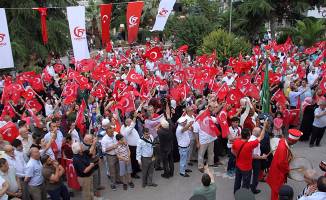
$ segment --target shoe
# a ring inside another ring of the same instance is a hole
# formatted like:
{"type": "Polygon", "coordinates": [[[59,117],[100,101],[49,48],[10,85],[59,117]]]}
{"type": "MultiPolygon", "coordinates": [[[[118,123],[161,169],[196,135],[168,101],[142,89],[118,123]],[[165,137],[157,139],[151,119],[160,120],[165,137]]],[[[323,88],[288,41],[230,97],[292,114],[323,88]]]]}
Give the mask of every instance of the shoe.
{"type": "Polygon", "coordinates": [[[190,177],[189,174],[185,173],[185,174],[180,173],[181,176],[186,177],[190,177]]]}
{"type": "Polygon", "coordinates": [[[320,144],[316,144],[316,147],[320,147],[320,144]]]}
{"type": "Polygon", "coordinates": [[[104,186],[101,186],[97,187],[97,190],[104,190],[106,188],[104,186]]]}
{"type": "Polygon", "coordinates": [[[202,173],[204,173],[204,168],[199,168],[198,170],[202,173]]]}
{"type": "Polygon", "coordinates": [[[140,175],[139,177],[137,174],[130,176],[135,179],[140,179],[140,175]]]}
{"type": "Polygon", "coordinates": [[[106,176],[108,177],[106,178],[111,179],[111,176],[109,175],[106,176]]]}
{"type": "Polygon", "coordinates": [[[253,194],[258,194],[262,191],[258,189],[257,189],[256,190],[252,190],[253,194]]]}
{"type": "Polygon", "coordinates": [[[154,183],[150,183],[152,184],[148,184],[148,186],[153,187],[157,187],[158,185],[154,183]]]}
{"type": "Polygon", "coordinates": [[[127,190],[128,186],[127,184],[123,184],[123,190],[127,190]]]}
{"type": "Polygon", "coordinates": [[[187,169],[184,171],[188,173],[191,172],[193,171],[190,169],[187,169]]]}
{"type": "Polygon", "coordinates": [[[170,176],[166,174],[161,174],[161,177],[168,179],[170,176]]]}
{"type": "Polygon", "coordinates": [[[120,185],[124,183],[120,181],[119,181],[118,181],[115,183],[120,185]]]}
{"type": "Polygon", "coordinates": [[[188,163],[189,166],[193,166],[193,163],[191,162],[188,163]]]}
{"type": "Polygon", "coordinates": [[[135,186],[133,182],[130,182],[129,184],[130,188],[134,188],[135,186]]]}
{"type": "Polygon", "coordinates": [[[155,168],[155,171],[162,171],[164,169],[162,167],[159,167],[155,168]]]}
{"type": "Polygon", "coordinates": [[[112,184],[111,187],[112,190],[115,191],[116,191],[116,185],[112,184]]]}

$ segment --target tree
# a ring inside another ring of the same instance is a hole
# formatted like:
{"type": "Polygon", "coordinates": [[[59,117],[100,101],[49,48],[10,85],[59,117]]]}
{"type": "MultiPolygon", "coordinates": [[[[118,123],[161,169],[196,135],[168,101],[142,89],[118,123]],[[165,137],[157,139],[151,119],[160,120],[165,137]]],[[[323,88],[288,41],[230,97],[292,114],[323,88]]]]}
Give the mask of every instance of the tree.
{"type": "Polygon", "coordinates": [[[229,34],[229,33],[222,29],[217,29],[205,37],[204,37],[202,46],[201,48],[204,53],[210,53],[216,50],[216,53],[219,60],[223,62],[231,57],[235,57],[239,55],[240,52],[244,55],[250,54],[251,50],[251,46],[249,42],[244,39],[245,38],[235,36],[233,33],[229,34]]]}
{"type": "Polygon", "coordinates": [[[168,36],[174,36],[175,38],[175,45],[178,47],[182,45],[187,44],[189,47],[188,51],[190,55],[194,55],[195,54],[197,49],[201,46],[203,39],[204,35],[205,36],[214,29],[214,27],[210,22],[208,19],[203,16],[190,16],[182,18],[175,16],[168,20],[165,32],[168,36]]]}
{"type": "Polygon", "coordinates": [[[293,27],[288,27],[280,29],[284,35],[292,36],[291,37],[294,43],[298,45],[302,45],[306,47],[310,47],[311,46],[315,43],[322,40],[325,40],[326,29],[326,25],[325,20],[318,20],[310,18],[307,18],[302,20],[298,20],[295,26],[293,27]]]}
{"type": "MultiPolygon", "coordinates": [[[[39,13],[35,10],[29,9],[12,9],[6,10],[9,31],[15,64],[19,68],[26,64],[33,66],[38,58],[45,60],[50,52],[54,52],[56,54],[64,55],[71,46],[70,41],[68,24],[66,19],[65,8],[61,9],[48,9],[47,21],[48,41],[48,45],[44,45],[43,46],[39,13]]],[[[46,4],[36,0],[27,0],[23,1],[17,0],[13,0],[9,1],[0,1],[0,7],[7,8],[32,8],[44,6],[47,7],[63,7],[75,5],[75,1],[65,0],[47,0],[46,4]]]]}

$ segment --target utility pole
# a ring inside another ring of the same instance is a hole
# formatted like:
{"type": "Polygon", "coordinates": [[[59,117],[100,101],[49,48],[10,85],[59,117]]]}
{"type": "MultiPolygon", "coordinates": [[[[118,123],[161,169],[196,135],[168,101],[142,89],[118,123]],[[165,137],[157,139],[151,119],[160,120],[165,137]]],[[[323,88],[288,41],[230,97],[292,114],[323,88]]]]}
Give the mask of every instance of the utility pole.
{"type": "Polygon", "coordinates": [[[232,4],[233,0],[230,0],[230,9],[229,22],[229,34],[231,34],[232,22],[232,4]]]}

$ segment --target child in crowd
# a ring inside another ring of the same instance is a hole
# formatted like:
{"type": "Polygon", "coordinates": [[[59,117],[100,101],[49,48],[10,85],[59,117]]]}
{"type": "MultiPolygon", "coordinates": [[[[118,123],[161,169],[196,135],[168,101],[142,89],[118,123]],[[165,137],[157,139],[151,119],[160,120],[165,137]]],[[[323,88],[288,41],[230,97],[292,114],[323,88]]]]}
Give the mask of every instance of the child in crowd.
{"type": "Polygon", "coordinates": [[[235,157],[232,153],[231,151],[233,143],[236,139],[240,138],[241,131],[241,127],[239,127],[240,119],[237,117],[233,117],[231,120],[231,126],[229,127],[228,144],[227,142],[228,153],[229,159],[227,169],[227,175],[233,177],[235,173],[235,157]]]}
{"type": "Polygon", "coordinates": [[[118,174],[122,177],[123,183],[123,189],[126,190],[127,190],[128,185],[126,184],[129,184],[130,188],[134,188],[134,184],[131,179],[132,167],[131,169],[130,151],[128,146],[124,138],[121,134],[117,134],[116,137],[116,139],[118,142],[116,150],[118,161],[119,159],[119,164],[120,174],[118,174]]]}
{"type": "Polygon", "coordinates": [[[283,136],[282,128],[283,126],[283,117],[281,112],[278,112],[277,111],[276,116],[273,121],[273,128],[272,132],[274,136],[274,137],[278,137],[279,138],[283,136]]]}

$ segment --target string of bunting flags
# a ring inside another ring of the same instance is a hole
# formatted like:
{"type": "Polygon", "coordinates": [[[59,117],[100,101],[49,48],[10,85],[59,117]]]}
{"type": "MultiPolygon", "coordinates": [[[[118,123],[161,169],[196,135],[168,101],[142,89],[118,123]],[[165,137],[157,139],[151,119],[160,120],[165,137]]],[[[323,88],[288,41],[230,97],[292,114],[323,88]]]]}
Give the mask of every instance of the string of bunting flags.
{"type": "MultiPolygon", "coordinates": [[[[32,9],[38,11],[40,16],[42,39],[45,46],[48,42],[48,38],[46,20],[48,13],[47,14],[48,9],[67,9],[67,16],[74,56],[76,61],[91,58],[87,44],[85,18],[85,6],[72,6],[70,7],[52,7],[30,8],[0,8],[0,54],[4,57],[0,61],[0,68],[13,68],[14,64],[7,22],[5,10],[8,9],[32,9]]],[[[106,48],[111,46],[110,41],[110,33],[111,15],[113,10],[112,5],[117,4],[127,4],[126,13],[127,40],[129,44],[134,43],[137,39],[141,16],[144,5],[144,1],[137,1],[133,2],[125,2],[105,4],[99,4],[102,30],[102,45],[106,48]]],[[[151,31],[163,31],[166,23],[175,3],[175,0],[162,0],[159,5],[155,23],[151,31]]]]}

